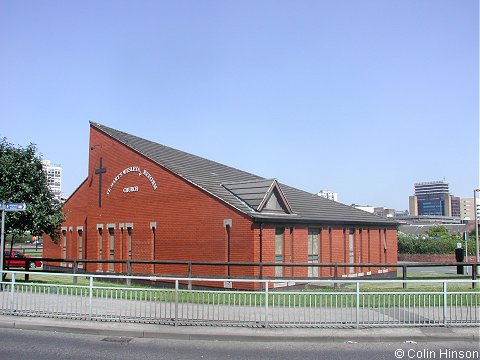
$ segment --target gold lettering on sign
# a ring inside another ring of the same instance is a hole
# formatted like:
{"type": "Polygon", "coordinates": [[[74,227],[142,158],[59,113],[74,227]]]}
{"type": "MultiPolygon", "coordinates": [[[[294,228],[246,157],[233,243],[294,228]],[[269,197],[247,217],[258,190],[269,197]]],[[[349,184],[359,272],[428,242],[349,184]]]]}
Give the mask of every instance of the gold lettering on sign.
{"type": "Polygon", "coordinates": [[[139,187],[137,186],[133,186],[129,187],[123,188],[123,192],[126,193],[137,192],[139,191],[139,187]]]}
{"type": "Polygon", "coordinates": [[[154,190],[158,189],[157,188],[157,185],[151,174],[146,170],[143,171],[143,175],[145,175],[150,182],[154,190]]]}
{"type": "MultiPolygon", "coordinates": [[[[115,176],[107,190],[106,195],[109,195],[113,189],[115,185],[123,176],[133,172],[138,173],[139,176],[145,176],[150,183],[154,191],[158,188],[157,184],[152,175],[145,169],[142,171],[140,167],[136,166],[132,166],[124,169],[115,176]]],[[[138,186],[132,186],[130,187],[123,188],[124,193],[136,192],[140,191],[138,186]]]]}

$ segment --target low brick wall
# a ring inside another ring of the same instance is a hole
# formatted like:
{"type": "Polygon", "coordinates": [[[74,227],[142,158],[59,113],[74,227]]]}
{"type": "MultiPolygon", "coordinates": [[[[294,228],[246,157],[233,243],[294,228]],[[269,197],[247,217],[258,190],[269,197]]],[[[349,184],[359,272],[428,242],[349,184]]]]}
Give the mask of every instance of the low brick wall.
{"type": "MultiPolygon", "coordinates": [[[[398,261],[407,262],[424,262],[445,263],[449,263],[456,262],[455,254],[402,254],[398,254],[398,261]]],[[[469,262],[475,262],[475,256],[469,256],[469,262]]]]}

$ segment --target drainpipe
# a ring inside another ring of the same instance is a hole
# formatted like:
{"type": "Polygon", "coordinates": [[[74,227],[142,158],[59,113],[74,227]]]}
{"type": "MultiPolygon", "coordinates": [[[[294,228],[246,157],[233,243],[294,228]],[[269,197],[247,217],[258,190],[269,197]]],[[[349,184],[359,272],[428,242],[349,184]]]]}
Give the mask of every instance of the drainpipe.
{"type": "Polygon", "coordinates": [[[226,230],[226,234],[227,238],[226,240],[227,254],[227,276],[229,279],[231,274],[230,271],[231,251],[231,235],[232,219],[223,219],[223,224],[226,230]]]}
{"type": "Polygon", "coordinates": [[[230,231],[230,225],[226,225],[227,239],[227,260],[228,264],[227,271],[228,278],[230,278],[231,275],[230,270],[230,263],[231,259],[230,254],[231,250],[230,240],[231,242],[230,231]]]}
{"type": "MultiPolygon", "coordinates": [[[[259,268],[259,278],[260,280],[263,279],[263,237],[263,223],[260,223],[260,241],[259,268]]],[[[262,283],[260,283],[260,290],[262,290],[262,283]]]]}

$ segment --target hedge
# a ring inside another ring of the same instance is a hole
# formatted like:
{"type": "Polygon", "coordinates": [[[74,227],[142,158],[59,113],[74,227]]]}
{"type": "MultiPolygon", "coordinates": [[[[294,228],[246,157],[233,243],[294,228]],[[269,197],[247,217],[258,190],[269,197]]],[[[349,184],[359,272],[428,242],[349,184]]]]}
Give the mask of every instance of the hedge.
{"type": "MultiPolygon", "coordinates": [[[[450,236],[447,238],[432,238],[427,235],[417,236],[404,234],[400,232],[398,234],[398,253],[405,254],[454,254],[456,248],[458,243],[462,243],[462,246],[465,247],[465,242],[458,236],[450,236]]],[[[473,237],[469,237],[468,242],[468,256],[474,256],[476,253],[475,239],[473,237]]]]}

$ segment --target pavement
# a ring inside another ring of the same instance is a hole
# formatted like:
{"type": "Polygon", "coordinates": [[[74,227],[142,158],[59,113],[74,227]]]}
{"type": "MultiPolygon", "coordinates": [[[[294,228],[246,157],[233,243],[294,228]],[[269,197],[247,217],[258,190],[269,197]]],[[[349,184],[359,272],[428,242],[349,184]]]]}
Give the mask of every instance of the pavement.
{"type": "Polygon", "coordinates": [[[374,327],[354,329],[348,328],[255,328],[208,326],[180,326],[111,322],[31,317],[0,315],[0,328],[5,328],[96,335],[112,337],[145,338],[151,338],[185,340],[239,341],[258,342],[322,342],[326,343],[341,342],[404,342],[413,341],[418,343],[451,341],[475,342],[480,344],[480,327],[392,327],[388,328],[374,327]]]}

